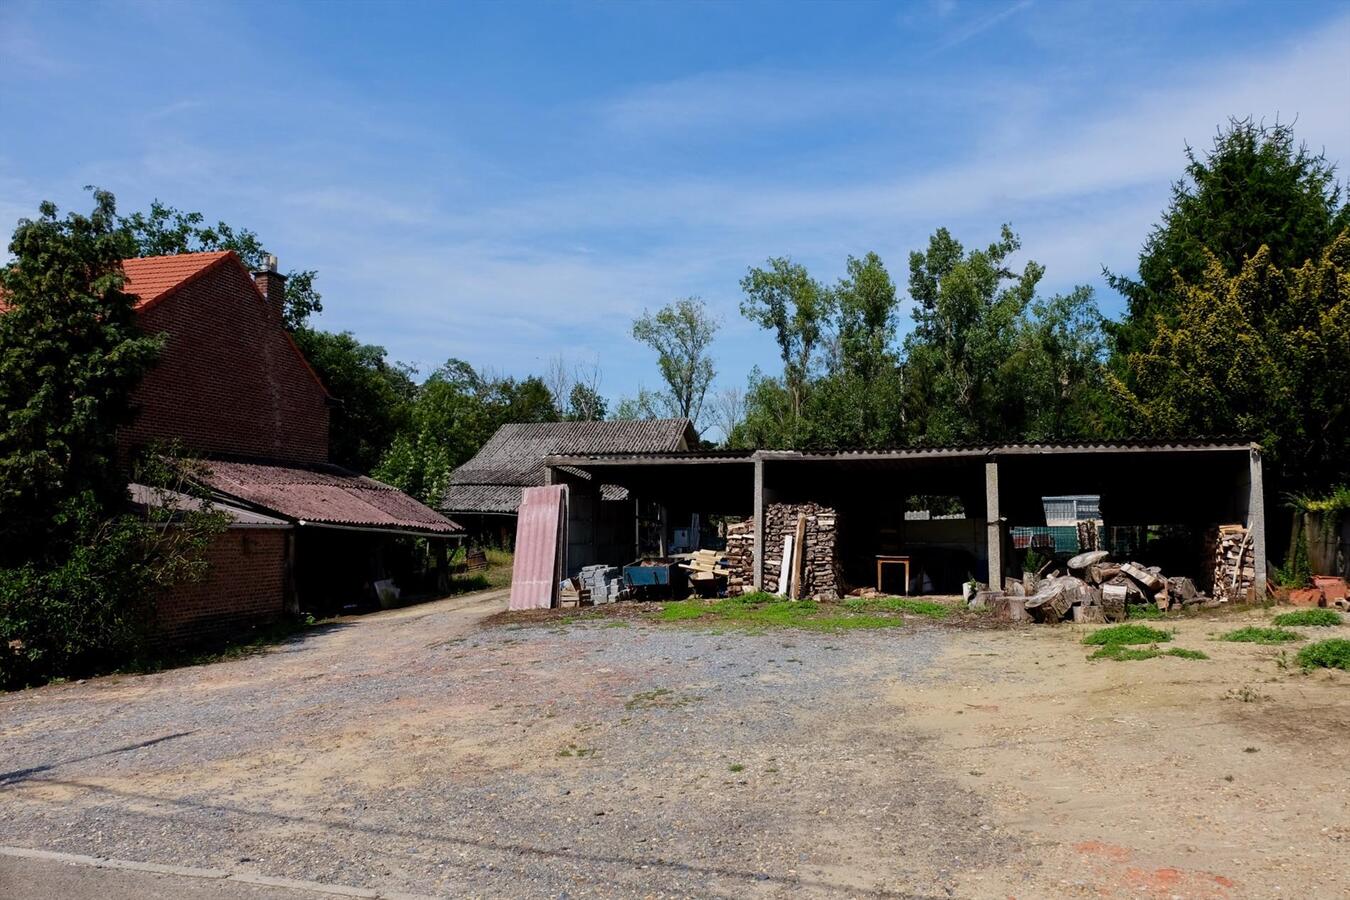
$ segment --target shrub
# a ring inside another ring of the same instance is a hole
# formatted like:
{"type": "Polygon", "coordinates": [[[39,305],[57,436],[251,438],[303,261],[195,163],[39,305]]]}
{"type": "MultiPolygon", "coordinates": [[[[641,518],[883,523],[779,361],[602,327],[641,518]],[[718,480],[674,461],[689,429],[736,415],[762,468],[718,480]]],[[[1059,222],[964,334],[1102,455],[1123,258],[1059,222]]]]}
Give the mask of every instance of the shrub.
{"type": "Polygon", "coordinates": [[[1276,626],[1335,626],[1342,623],[1341,616],[1335,610],[1314,608],[1299,610],[1278,615],[1272,620],[1276,626]]]}
{"type": "Polygon", "coordinates": [[[1278,628],[1272,628],[1249,626],[1226,633],[1219,640],[1231,642],[1243,642],[1263,644],[1277,644],[1301,639],[1297,633],[1278,628]]]}
{"type": "Polygon", "coordinates": [[[1109,646],[1114,645],[1147,644],[1171,641],[1171,634],[1148,626],[1133,624],[1122,624],[1101,629],[1083,638],[1083,644],[1109,646]]]}
{"type": "Polygon", "coordinates": [[[1204,652],[1180,648],[1170,648],[1163,651],[1155,645],[1147,648],[1135,647],[1118,643],[1102,646],[1091,655],[1088,659],[1107,659],[1115,661],[1136,661],[1168,656],[1194,660],[1206,660],[1210,658],[1204,652]]]}
{"type": "Polygon", "coordinates": [[[1305,669],[1320,668],[1337,668],[1350,671],[1350,640],[1339,638],[1333,638],[1311,644],[1301,650],[1297,657],[1297,661],[1305,669]]]}

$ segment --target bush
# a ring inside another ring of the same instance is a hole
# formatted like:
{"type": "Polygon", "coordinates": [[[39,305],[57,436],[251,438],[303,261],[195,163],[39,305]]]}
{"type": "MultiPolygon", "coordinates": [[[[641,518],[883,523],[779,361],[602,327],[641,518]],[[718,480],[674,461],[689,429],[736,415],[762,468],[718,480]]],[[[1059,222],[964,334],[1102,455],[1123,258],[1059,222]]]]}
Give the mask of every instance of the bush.
{"type": "Polygon", "coordinates": [[[1171,641],[1171,634],[1148,626],[1141,625],[1123,624],[1100,629],[1084,638],[1083,644],[1109,646],[1114,645],[1147,644],[1171,641]]]}
{"type": "Polygon", "coordinates": [[[1265,644],[1275,644],[1300,640],[1301,638],[1299,634],[1279,628],[1270,628],[1249,626],[1226,633],[1219,640],[1231,642],[1243,642],[1265,644]]]}
{"type": "Polygon", "coordinates": [[[1339,668],[1350,672],[1350,639],[1335,638],[1317,642],[1304,647],[1297,656],[1297,661],[1304,669],[1321,668],[1339,668]]]}
{"type": "Polygon", "coordinates": [[[1341,616],[1335,610],[1315,608],[1295,611],[1278,615],[1272,620],[1276,626],[1335,626],[1342,623],[1341,616]]]}
{"type": "MultiPolygon", "coordinates": [[[[113,669],[138,655],[155,628],[155,598],[170,585],[199,578],[206,570],[203,553],[211,537],[226,527],[223,514],[209,511],[186,511],[164,503],[155,503],[139,512],[124,511],[107,517],[95,495],[86,492],[65,504],[53,518],[60,525],[63,541],[53,541],[45,556],[0,569],[0,687],[11,690],[61,677],[76,677],[113,669]]],[[[172,467],[159,461],[138,470],[137,478],[181,495],[191,463],[179,462],[172,467]]]]}

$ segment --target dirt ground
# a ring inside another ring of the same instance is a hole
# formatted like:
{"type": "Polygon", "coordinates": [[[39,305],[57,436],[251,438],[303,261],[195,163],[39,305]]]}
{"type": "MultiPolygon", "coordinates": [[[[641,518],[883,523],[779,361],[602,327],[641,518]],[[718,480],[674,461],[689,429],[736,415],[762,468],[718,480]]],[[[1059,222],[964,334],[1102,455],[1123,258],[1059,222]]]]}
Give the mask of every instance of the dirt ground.
{"type": "MultiPolygon", "coordinates": [[[[527,624],[485,620],[505,603],[497,591],[338,623],[261,656],[144,676],[118,676],[0,696],[0,845],[251,873],[418,896],[1341,897],[1350,894],[1350,672],[1303,673],[1280,665],[1280,648],[1215,642],[1209,635],[1266,618],[1256,612],[1176,622],[1175,646],[1205,650],[1211,660],[1087,661],[1079,626],[957,629],[918,619],[901,629],[841,634],[736,630],[651,623],[640,618],[527,624]]],[[[28,889],[0,855],[0,896],[28,889]]]]}

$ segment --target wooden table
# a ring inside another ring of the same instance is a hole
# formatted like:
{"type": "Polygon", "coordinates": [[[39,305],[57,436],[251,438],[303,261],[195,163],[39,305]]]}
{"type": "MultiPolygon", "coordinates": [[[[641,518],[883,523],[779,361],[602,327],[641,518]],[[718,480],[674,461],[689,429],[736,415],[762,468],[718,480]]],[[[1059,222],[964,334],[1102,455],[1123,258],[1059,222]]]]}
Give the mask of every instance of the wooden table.
{"type": "Polygon", "coordinates": [[[910,557],[906,555],[876,555],[877,575],[876,585],[878,592],[882,592],[882,574],[884,565],[904,565],[904,592],[907,596],[909,592],[910,570],[910,557]]]}

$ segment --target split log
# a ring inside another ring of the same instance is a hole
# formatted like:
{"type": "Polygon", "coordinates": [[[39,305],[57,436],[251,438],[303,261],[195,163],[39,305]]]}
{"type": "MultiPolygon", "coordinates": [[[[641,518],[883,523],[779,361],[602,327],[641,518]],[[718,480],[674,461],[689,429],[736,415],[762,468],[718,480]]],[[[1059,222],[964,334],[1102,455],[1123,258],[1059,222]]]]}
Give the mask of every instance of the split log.
{"type": "Polygon", "coordinates": [[[1073,607],[1073,616],[1074,622],[1078,624],[1093,623],[1101,624],[1105,622],[1105,617],[1103,608],[1099,606],[1080,605],[1073,607]]]}
{"type": "Polygon", "coordinates": [[[1137,582],[1145,588],[1150,596],[1155,595],[1158,591],[1166,591],[1167,581],[1158,574],[1139,566],[1131,561],[1121,564],[1122,573],[1137,582]]]}
{"type": "Polygon", "coordinates": [[[1025,608],[1027,598],[1022,596],[1010,596],[1006,594],[993,600],[990,606],[992,614],[997,621],[1015,623],[1027,621],[1029,616],[1025,608]]]}
{"type": "Polygon", "coordinates": [[[1108,559],[1109,553],[1103,550],[1091,550],[1079,554],[1069,559],[1067,565],[1071,572],[1077,571],[1081,572],[1108,559]]]}
{"type": "Polygon", "coordinates": [[[1060,622],[1072,607],[1072,601],[1067,594],[1064,586],[1053,581],[1050,585],[1025,601],[1025,607],[1035,621],[1047,623],[1060,622]]]}

